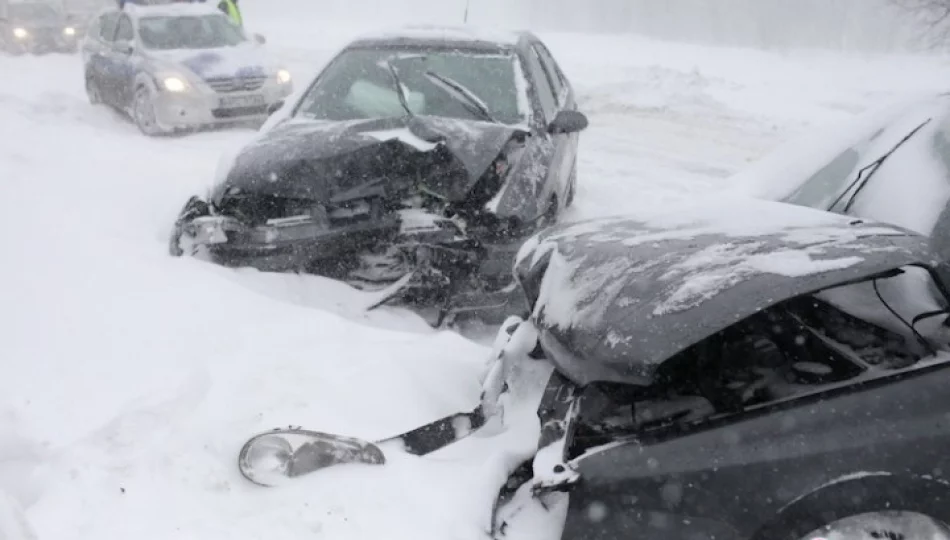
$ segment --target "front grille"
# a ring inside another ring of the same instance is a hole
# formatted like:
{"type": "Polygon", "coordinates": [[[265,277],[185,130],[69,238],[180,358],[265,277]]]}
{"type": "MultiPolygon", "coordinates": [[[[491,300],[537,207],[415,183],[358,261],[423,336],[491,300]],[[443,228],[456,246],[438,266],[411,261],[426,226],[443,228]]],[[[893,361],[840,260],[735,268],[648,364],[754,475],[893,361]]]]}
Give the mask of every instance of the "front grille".
{"type": "Polygon", "coordinates": [[[267,105],[263,106],[246,107],[223,109],[215,109],[211,111],[213,116],[218,119],[238,118],[248,116],[255,116],[262,115],[267,113],[267,105]]]}
{"type": "Polygon", "coordinates": [[[266,81],[267,77],[263,76],[239,77],[219,77],[206,79],[205,82],[214,90],[219,93],[230,93],[244,91],[254,91],[260,89],[266,81]]]}

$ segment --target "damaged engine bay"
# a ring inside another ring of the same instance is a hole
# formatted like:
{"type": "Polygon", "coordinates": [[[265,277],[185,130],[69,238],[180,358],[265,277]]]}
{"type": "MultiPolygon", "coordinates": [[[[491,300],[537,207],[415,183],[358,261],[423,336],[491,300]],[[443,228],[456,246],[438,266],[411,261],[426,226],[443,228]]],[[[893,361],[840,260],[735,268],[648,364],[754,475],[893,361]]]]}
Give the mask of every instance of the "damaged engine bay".
{"type": "Polygon", "coordinates": [[[447,137],[447,119],[419,117],[334,125],[321,129],[299,124],[276,129],[282,148],[276,161],[268,138],[244,150],[225,181],[213,189],[207,201],[194,197],[187,202],[176,223],[171,248],[172,255],[193,255],[230,267],[250,266],[265,271],[310,273],[338,279],[360,289],[380,292],[379,300],[371,308],[390,302],[416,307],[437,308],[437,326],[451,313],[498,308],[503,311],[515,289],[509,264],[522,239],[536,230],[546,216],[525,220],[515,216],[500,217],[489,209],[493,200],[501,196],[512,166],[524,152],[527,132],[497,124],[466,126],[447,137]],[[305,143],[316,137],[333,142],[322,152],[305,143]],[[305,156],[294,156],[294,152],[309,146],[305,156]],[[295,141],[288,154],[286,141],[295,141]]]}

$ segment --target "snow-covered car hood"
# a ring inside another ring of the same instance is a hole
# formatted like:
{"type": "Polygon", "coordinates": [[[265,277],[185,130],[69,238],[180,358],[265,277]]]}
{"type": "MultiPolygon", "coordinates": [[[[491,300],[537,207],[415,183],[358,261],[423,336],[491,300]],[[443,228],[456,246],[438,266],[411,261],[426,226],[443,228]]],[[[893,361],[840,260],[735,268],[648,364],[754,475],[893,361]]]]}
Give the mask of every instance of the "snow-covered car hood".
{"type": "Polygon", "coordinates": [[[553,227],[528,240],[518,254],[514,271],[533,309],[532,317],[540,330],[542,346],[560,371],[580,385],[598,381],[650,385],[659,365],[683,350],[757,312],[782,301],[914,263],[937,266],[924,238],[899,227],[858,221],[848,217],[782,203],[746,200],[705,207],[669,208],[654,216],[606,218],[553,227]]]}
{"type": "Polygon", "coordinates": [[[201,80],[231,77],[273,76],[279,68],[277,61],[264,48],[252,43],[246,43],[238,46],[198,50],[147,50],[147,56],[168,68],[177,69],[184,68],[201,80]]]}
{"type": "Polygon", "coordinates": [[[308,121],[289,121],[270,130],[242,150],[235,160],[224,182],[216,186],[211,196],[216,202],[232,188],[258,194],[326,201],[343,193],[363,189],[385,189],[385,177],[398,177],[403,170],[407,174],[422,170],[433,173],[420,175],[417,182],[427,191],[453,201],[463,200],[482,175],[520,128],[506,125],[429,116],[416,116],[342,122],[308,121]]]}

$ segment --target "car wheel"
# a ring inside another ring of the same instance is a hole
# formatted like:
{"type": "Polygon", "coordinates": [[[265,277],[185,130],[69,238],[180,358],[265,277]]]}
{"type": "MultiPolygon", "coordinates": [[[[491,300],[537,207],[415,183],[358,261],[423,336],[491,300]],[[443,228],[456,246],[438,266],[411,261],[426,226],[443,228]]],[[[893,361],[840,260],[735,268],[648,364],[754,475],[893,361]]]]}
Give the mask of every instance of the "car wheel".
{"type": "Polygon", "coordinates": [[[166,134],[166,131],[159,125],[156,114],[151,91],[146,86],[140,86],[136,91],[134,100],[133,111],[133,117],[136,124],[142,133],[149,136],[158,136],[166,134]]]}
{"type": "Polygon", "coordinates": [[[919,477],[909,477],[886,474],[865,473],[865,476],[830,484],[802,497],[781,512],[776,518],[756,532],[751,540],[817,540],[821,538],[852,539],[911,540],[917,538],[929,538],[950,540],[950,529],[946,524],[950,523],[950,486],[935,480],[919,477]],[[934,531],[930,537],[918,531],[934,531]]]}
{"type": "Polygon", "coordinates": [[[95,82],[94,78],[90,76],[86,76],[86,91],[89,101],[93,105],[98,105],[103,103],[101,92],[97,82],[95,82]]]}

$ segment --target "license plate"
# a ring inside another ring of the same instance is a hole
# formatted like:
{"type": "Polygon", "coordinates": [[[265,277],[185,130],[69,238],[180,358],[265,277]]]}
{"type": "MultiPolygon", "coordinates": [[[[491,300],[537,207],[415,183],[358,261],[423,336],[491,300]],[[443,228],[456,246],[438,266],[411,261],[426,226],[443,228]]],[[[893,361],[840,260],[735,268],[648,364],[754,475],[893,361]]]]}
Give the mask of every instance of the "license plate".
{"type": "Polygon", "coordinates": [[[220,103],[221,108],[235,108],[261,106],[265,105],[265,98],[261,95],[246,95],[242,96],[234,96],[222,97],[220,103]]]}

